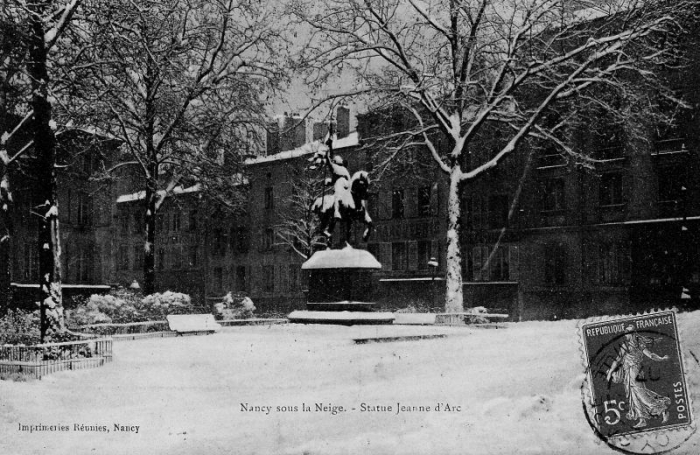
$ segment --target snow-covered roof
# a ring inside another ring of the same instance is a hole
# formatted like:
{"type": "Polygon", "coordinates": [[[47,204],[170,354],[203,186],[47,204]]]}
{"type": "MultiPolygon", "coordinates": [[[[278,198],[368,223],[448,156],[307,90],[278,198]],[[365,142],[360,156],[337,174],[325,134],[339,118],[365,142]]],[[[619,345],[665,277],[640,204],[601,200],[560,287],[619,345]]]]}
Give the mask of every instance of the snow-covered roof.
{"type": "MultiPolygon", "coordinates": [[[[131,202],[139,200],[143,200],[145,197],[145,191],[139,191],[139,192],[128,194],[122,195],[118,197],[116,202],[119,203],[131,202]]],[[[172,194],[177,195],[200,192],[201,188],[201,184],[196,184],[189,187],[184,188],[180,186],[175,187],[172,191],[172,194]]],[[[165,189],[158,192],[159,197],[165,194],[165,189]]]]}
{"type": "MultiPolygon", "coordinates": [[[[278,153],[268,156],[248,159],[244,162],[248,165],[285,160],[315,153],[319,150],[323,150],[327,147],[319,140],[305,144],[298,148],[291,150],[278,153]]],[[[333,145],[335,150],[356,146],[359,144],[359,136],[357,132],[351,132],[348,136],[335,140],[333,145]]]]}
{"type": "Polygon", "coordinates": [[[349,268],[356,269],[381,269],[381,264],[376,260],[372,254],[365,250],[355,249],[348,245],[344,248],[339,250],[334,250],[330,249],[316,252],[312,257],[302,264],[302,270],[325,269],[345,269],[349,268]]]}
{"type": "Polygon", "coordinates": [[[100,136],[106,139],[118,141],[122,141],[123,140],[115,136],[108,132],[93,126],[79,127],[73,126],[70,122],[63,127],[66,129],[56,134],[59,135],[63,133],[74,131],[77,131],[89,134],[89,135],[100,136]]]}
{"type": "MultiPolygon", "coordinates": [[[[78,284],[70,284],[62,283],[61,287],[65,289],[89,289],[108,290],[112,287],[108,285],[100,285],[78,284]]],[[[31,288],[38,289],[40,284],[24,283],[16,283],[12,282],[11,285],[12,287],[21,288],[31,288]]]]}
{"type": "MultiPolygon", "coordinates": [[[[173,195],[178,195],[201,192],[201,185],[200,183],[187,187],[178,186],[173,189],[171,193],[173,195]]],[[[117,199],[117,203],[131,202],[145,199],[145,191],[139,191],[139,192],[121,195],[117,199]]],[[[245,185],[249,182],[247,177],[241,173],[238,173],[231,176],[231,180],[234,185],[245,185]]],[[[159,197],[165,194],[165,190],[160,190],[158,193],[159,197]]]]}

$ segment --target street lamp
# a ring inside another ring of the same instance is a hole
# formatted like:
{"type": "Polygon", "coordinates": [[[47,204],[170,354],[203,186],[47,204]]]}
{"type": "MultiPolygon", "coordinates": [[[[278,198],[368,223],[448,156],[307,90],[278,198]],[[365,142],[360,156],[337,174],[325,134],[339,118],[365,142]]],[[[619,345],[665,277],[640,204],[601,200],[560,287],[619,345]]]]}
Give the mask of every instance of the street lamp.
{"type": "Polygon", "coordinates": [[[432,292],[432,296],[431,298],[432,302],[432,306],[435,307],[435,277],[438,265],[437,259],[435,257],[431,257],[427,263],[428,267],[432,270],[431,284],[432,292]]]}

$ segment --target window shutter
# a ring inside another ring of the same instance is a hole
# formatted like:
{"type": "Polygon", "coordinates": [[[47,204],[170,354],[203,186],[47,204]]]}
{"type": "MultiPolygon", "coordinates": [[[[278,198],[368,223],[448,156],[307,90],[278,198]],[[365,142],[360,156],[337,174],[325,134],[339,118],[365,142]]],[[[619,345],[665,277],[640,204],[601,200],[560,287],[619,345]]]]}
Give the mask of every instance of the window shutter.
{"type": "Polygon", "coordinates": [[[481,281],[482,279],[481,266],[482,268],[482,248],[479,246],[477,246],[472,248],[473,262],[473,281],[481,281]]]}
{"type": "Polygon", "coordinates": [[[392,199],[391,201],[392,196],[391,192],[386,190],[382,190],[379,194],[379,208],[378,213],[380,219],[389,219],[391,215],[391,207],[392,199]]]}
{"type": "Polygon", "coordinates": [[[441,257],[439,243],[438,241],[431,241],[430,244],[430,256],[435,258],[439,264],[442,262],[441,257]]]}
{"type": "Polygon", "coordinates": [[[282,293],[286,292],[286,277],[285,270],[283,265],[279,265],[278,268],[278,272],[276,275],[277,281],[274,287],[275,291],[282,293]]]}
{"type": "Polygon", "coordinates": [[[408,241],[408,270],[418,270],[418,250],[416,241],[408,241]]]}
{"type": "Polygon", "coordinates": [[[473,224],[476,229],[483,229],[486,224],[486,214],[485,199],[480,196],[475,196],[473,200],[473,212],[474,210],[473,219],[473,224]]]}
{"type": "Polygon", "coordinates": [[[509,262],[509,279],[512,281],[519,281],[519,246],[515,245],[511,245],[509,248],[509,255],[510,253],[509,262]]]}
{"type": "Polygon", "coordinates": [[[190,223],[190,212],[188,211],[183,211],[181,214],[181,230],[184,231],[189,231],[191,230],[190,223]]]}
{"type": "Polygon", "coordinates": [[[430,210],[432,216],[437,216],[439,209],[439,188],[437,183],[434,183],[431,188],[430,199],[430,210]]]}
{"type": "Polygon", "coordinates": [[[69,219],[70,223],[74,224],[78,222],[78,217],[77,217],[79,201],[78,200],[78,193],[73,193],[71,198],[69,202],[70,206],[69,219]]]}
{"type": "Polygon", "coordinates": [[[497,259],[495,253],[493,258],[489,261],[491,251],[488,246],[482,246],[481,256],[482,258],[482,266],[481,277],[483,281],[491,281],[491,269],[493,268],[493,264],[497,259]]]}
{"type": "Polygon", "coordinates": [[[415,188],[409,188],[405,190],[404,198],[405,218],[411,218],[416,217],[418,213],[418,190],[415,188]]]}
{"type": "Polygon", "coordinates": [[[382,259],[381,262],[385,271],[392,271],[392,247],[390,242],[382,242],[380,245],[380,255],[382,259]]]}

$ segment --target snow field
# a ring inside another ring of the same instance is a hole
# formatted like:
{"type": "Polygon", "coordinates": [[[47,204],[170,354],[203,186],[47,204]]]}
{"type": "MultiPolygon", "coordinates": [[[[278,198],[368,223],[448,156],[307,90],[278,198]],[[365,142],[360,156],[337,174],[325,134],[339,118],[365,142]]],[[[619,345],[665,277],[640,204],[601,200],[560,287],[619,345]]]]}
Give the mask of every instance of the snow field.
{"type": "MultiPolygon", "coordinates": [[[[0,382],[0,453],[196,454],[200,453],[273,454],[597,454],[616,453],[595,438],[583,415],[579,389],[583,376],[576,321],[508,323],[505,329],[461,328],[450,327],[285,325],[226,328],[216,335],[145,340],[115,343],[115,362],[103,368],[57,374],[29,383],[0,382]],[[139,433],[57,432],[30,433],[17,431],[18,424],[105,425],[112,429],[113,422],[140,426],[139,433]],[[447,333],[444,339],[355,345],[351,338],[447,333]],[[430,411],[396,412],[396,405],[429,407],[430,411]],[[264,411],[244,411],[242,405],[264,411]],[[388,409],[392,411],[365,411],[360,409],[388,409]],[[298,410],[281,412],[281,406],[298,410]]],[[[697,409],[700,398],[700,367],[689,351],[700,354],[700,312],[678,315],[691,392],[697,409]]],[[[695,435],[674,454],[699,454],[699,435],[695,435]]]]}

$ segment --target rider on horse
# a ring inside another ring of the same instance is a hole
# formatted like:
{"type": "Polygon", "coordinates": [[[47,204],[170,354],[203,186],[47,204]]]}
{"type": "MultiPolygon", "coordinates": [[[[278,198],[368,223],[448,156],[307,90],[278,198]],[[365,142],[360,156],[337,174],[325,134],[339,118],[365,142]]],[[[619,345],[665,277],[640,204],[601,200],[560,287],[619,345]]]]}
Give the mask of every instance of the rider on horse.
{"type": "Polygon", "coordinates": [[[330,135],[326,142],[328,149],[326,156],[326,162],[329,167],[332,176],[330,183],[334,189],[334,198],[333,202],[334,214],[334,218],[339,221],[342,217],[339,208],[341,203],[344,203],[346,207],[354,208],[354,201],[350,192],[350,181],[351,177],[347,168],[347,161],[343,160],[341,156],[334,156],[333,151],[333,136],[330,135]]]}
{"type": "Polygon", "coordinates": [[[349,239],[351,223],[355,220],[360,220],[365,224],[366,228],[363,234],[363,240],[367,241],[372,229],[372,221],[367,209],[368,188],[370,181],[367,171],[357,171],[351,176],[348,170],[346,161],[333,153],[333,141],[335,137],[334,123],[330,122],[328,135],[325,144],[327,148],[324,153],[320,147],[309,160],[314,163],[310,168],[315,169],[324,162],[332,177],[326,178],[325,185],[334,189],[333,194],[324,194],[317,198],[311,206],[311,210],[320,217],[319,231],[330,240],[336,221],[346,221],[346,238],[349,239]]]}

